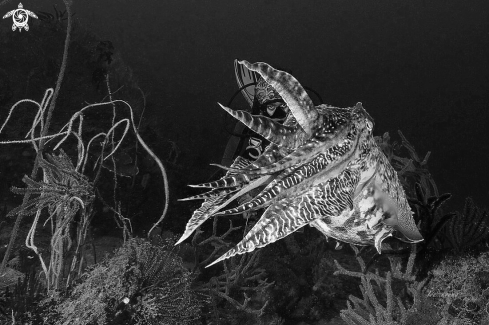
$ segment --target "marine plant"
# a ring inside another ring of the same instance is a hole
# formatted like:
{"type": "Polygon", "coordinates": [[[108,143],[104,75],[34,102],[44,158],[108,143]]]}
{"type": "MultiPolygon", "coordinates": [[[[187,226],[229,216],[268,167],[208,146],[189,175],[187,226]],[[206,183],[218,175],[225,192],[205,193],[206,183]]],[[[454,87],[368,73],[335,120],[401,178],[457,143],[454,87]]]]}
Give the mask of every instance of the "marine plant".
{"type": "Polygon", "coordinates": [[[248,255],[236,256],[223,263],[223,271],[215,275],[210,274],[204,267],[218,254],[225,250],[232,244],[228,237],[242,227],[233,226],[233,222],[229,219],[229,227],[222,235],[218,229],[218,222],[223,218],[216,217],[213,222],[212,233],[206,237],[203,230],[197,230],[192,239],[192,245],[196,252],[195,274],[199,274],[194,288],[207,298],[207,310],[205,318],[217,324],[257,324],[264,320],[262,316],[266,316],[265,311],[269,303],[267,296],[274,283],[267,280],[267,273],[260,265],[260,255],[258,251],[248,255]]]}
{"type": "MultiPolygon", "coordinates": [[[[89,222],[90,210],[94,197],[93,184],[89,182],[87,177],[77,171],[64,151],[60,150],[60,155],[52,155],[46,154],[46,159],[41,158],[40,165],[43,171],[43,181],[35,181],[24,175],[23,182],[28,186],[24,188],[13,187],[12,192],[19,194],[29,194],[29,199],[26,203],[10,211],[9,216],[21,215],[26,216],[35,215],[32,225],[26,239],[26,245],[38,255],[46,278],[46,287],[50,289],[60,289],[60,282],[63,277],[65,252],[71,248],[70,229],[78,214],[79,218],[78,222],[83,226],[79,227],[75,241],[77,245],[77,252],[84,241],[84,235],[89,222]],[[48,266],[45,261],[34,242],[34,237],[41,213],[46,207],[49,215],[45,221],[51,224],[51,250],[48,266]]],[[[79,265],[74,258],[70,272],[74,272],[74,267],[79,265]]]]}
{"type": "Polygon", "coordinates": [[[424,290],[424,295],[428,297],[434,302],[434,306],[439,310],[442,317],[443,324],[459,324],[470,325],[489,324],[489,253],[486,252],[479,255],[460,254],[447,257],[431,270],[431,278],[424,290]]]}
{"type": "MultiPolygon", "coordinates": [[[[71,10],[72,0],[63,0],[68,14],[68,20],[67,29],[61,66],[55,88],[46,93],[42,103],[38,103],[30,100],[23,100],[18,102],[12,109],[19,104],[26,102],[31,102],[38,106],[39,112],[43,113],[36,117],[36,122],[34,126],[41,122],[40,138],[37,147],[37,154],[31,174],[31,178],[35,178],[37,174],[39,166],[39,161],[42,157],[43,150],[54,110],[56,101],[59,95],[60,89],[66,69],[72,27],[71,10]]],[[[3,274],[16,238],[23,216],[22,214],[18,214],[12,232],[12,234],[0,267],[0,275],[3,274]]],[[[25,204],[29,199],[29,194],[25,194],[23,204],[25,204]]],[[[4,127],[7,121],[5,121],[0,130],[4,127]]],[[[34,138],[34,132],[30,135],[34,138]]],[[[4,0],[1,4],[7,3],[4,0]]]]}
{"type": "Polygon", "coordinates": [[[183,267],[181,258],[172,250],[172,242],[165,242],[160,245],[154,245],[144,239],[138,238],[131,238],[116,252],[113,257],[93,266],[80,280],[65,300],[61,298],[59,303],[56,307],[58,318],[55,324],[130,324],[149,325],[153,324],[184,325],[190,324],[199,318],[201,303],[191,288],[191,284],[193,280],[192,274],[183,267]]]}
{"type": "Polygon", "coordinates": [[[464,208],[462,213],[458,212],[454,213],[454,217],[447,223],[443,230],[442,234],[443,244],[448,247],[453,249],[458,253],[463,253],[463,252],[481,245],[489,239],[489,212],[476,206],[472,198],[466,198],[464,208]]]}
{"type": "MultiPolygon", "coordinates": [[[[93,206],[94,197],[98,195],[97,187],[103,164],[115,164],[114,157],[131,130],[138,143],[157,164],[163,178],[165,197],[163,211],[154,228],[163,220],[168,207],[168,182],[164,166],[140,136],[132,107],[126,101],[115,99],[110,84],[110,74],[104,75],[109,99],[94,103],[88,103],[70,116],[68,121],[59,129],[53,131],[51,125],[61,125],[53,122],[55,116],[63,116],[54,112],[66,69],[72,28],[71,0],[64,0],[67,16],[66,37],[64,43],[63,58],[55,86],[46,90],[41,102],[29,99],[18,100],[10,109],[6,118],[0,128],[0,134],[21,108],[29,108],[33,105],[36,110],[29,129],[25,130],[26,139],[11,139],[0,142],[0,145],[29,144],[35,152],[34,165],[30,174],[23,177],[23,181],[26,187],[13,187],[12,191],[23,196],[23,203],[8,214],[16,218],[8,246],[0,268],[0,274],[5,275],[5,267],[8,262],[23,220],[27,216],[35,216],[29,222],[29,230],[25,244],[37,254],[45,279],[45,286],[49,294],[66,289],[83,270],[83,256],[81,252],[89,226],[96,212],[93,206]],[[105,126],[95,134],[87,121],[87,112],[99,109],[112,113],[108,120],[109,127],[105,126]],[[38,249],[35,238],[44,223],[50,226],[50,243],[47,249],[38,249]],[[88,157],[96,157],[95,163],[88,157]]],[[[128,236],[131,231],[130,220],[120,213],[119,202],[114,202],[114,214],[124,230],[124,235],[128,236]]],[[[117,174],[113,172],[113,180],[117,185],[117,174]]]]}
{"type": "Polygon", "coordinates": [[[439,234],[441,230],[450,219],[454,217],[454,213],[442,214],[441,207],[444,203],[450,199],[451,194],[447,193],[437,196],[438,195],[428,196],[428,189],[424,188],[420,183],[415,183],[415,197],[409,200],[415,211],[420,228],[425,238],[425,241],[422,245],[426,248],[430,246],[435,239],[439,239],[439,234]]]}
{"type": "Polygon", "coordinates": [[[14,325],[18,322],[22,324],[41,324],[42,322],[41,313],[43,312],[44,308],[40,306],[40,302],[44,299],[43,281],[33,272],[21,279],[19,278],[17,282],[14,286],[5,288],[2,293],[2,296],[4,304],[3,309],[4,318],[2,324],[9,322],[14,325]]]}
{"type": "Polygon", "coordinates": [[[407,139],[399,129],[398,134],[401,139],[400,145],[397,141],[392,141],[389,132],[385,132],[382,136],[375,137],[376,141],[396,171],[405,190],[406,190],[408,197],[415,198],[415,184],[419,184],[423,190],[426,196],[439,196],[438,188],[431,174],[428,169],[428,161],[431,155],[429,150],[423,158],[420,157],[415,148],[407,139]],[[402,149],[408,153],[409,157],[402,156],[402,149]]]}
{"type": "Polygon", "coordinates": [[[461,254],[450,255],[431,268],[428,275],[420,273],[416,265],[416,245],[412,245],[410,255],[406,262],[402,257],[389,256],[390,270],[381,273],[378,268],[374,273],[368,270],[358,248],[352,245],[355,254],[360,267],[359,271],[346,270],[335,260],[338,269],[334,274],[355,277],[360,279],[361,297],[350,296],[346,309],[341,311],[341,318],[349,325],[414,325],[418,324],[435,325],[481,325],[489,322],[489,274],[487,270],[489,266],[489,253],[485,252],[477,255],[461,254]]]}
{"type": "MultiPolygon", "coordinates": [[[[128,103],[118,100],[88,105],[73,115],[70,120],[59,132],[52,135],[44,136],[35,134],[37,128],[43,130],[45,109],[53,90],[49,88],[42,103],[38,103],[39,111],[32,128],[28,133],[30,140],[7,140],[6,144],[30,142],[34,148],[39,153],[42,139],[48,139],[61,138],[54,147],[54,152],[65,143],[69,142],[69,136],[76,138],[77,159],[75,165],[61,148],[58,154],[42,154],[38,160],[38,164],[43,172],[42,181],[35,181],[33,177],[26,176],[22,179],[28,188],[12,188],[15,193],[24,194],[24,203],[9,213],[17,216],[17,220],[23,216],[30,215],[35,215],[26,243],[28,247],[35,251],[41,262],[47,281],[47,289],[59,289],[59,282],[63,275],[63,261],[66,250],[71,248],[71,240],[75,243],[74,256],[69,269],[70,274],[79,268],[80,256],[80,248],[83,244],[89,224],[94,212],[91,208],[94,196],[94,184],[97,180],[103,162],[108,161],[120,146],[131,126],[142,147],[159,163],[163,174],[164,167],[156,156],[151,152],[137,132],[132,110],[128,103]],[[99,107],[106,105],[112,106],[114,113],[112,125],[108,132],[102,132],[94,136],[85,144],[82,139],[84,130],[83,113],[90,108],[99,107]],[[44,208],[48,209],[48,216],[45,222],[50,222],[52,227],[51,242],[51,255],[48,266],[34,243],[34,236],[44,208]],[[102,147],[98,154],[97,172],[91,182],[85,175],[88,157],[89,153],[97,150],[94,145],[95,141],[101,139],[102,147]],[[118,103],[129,109],[130,118],[124,118],[116,119],[115,110],[118,103]],[[77,234],[74,239],[70,238],[69,232],[76,218],[78,225],[76,229],[77,234]],[[110,148],[106,155],[106,147],[110,148]],[[120,137],[115,139],[116,134],[120,137]]],[[[130,232],[127,218],[119,214],[126,233],[130,232]]],[[[14,105],[0,131],[10,119],[13,111],[19,105],[14,105]]],[[[167,204],[162,215],[156,224],[160,222],[166,212],[167,204]]],[[[73,280],[68,276],[66,284],[73,280]]]]}
{"type": "MultiPolygon", "coordinates": [[[[362,281],[360,286],[362,297],[350,296],[346,309],[341,311],[341,318],[349,325],[403,325],[414,324],[412,319],[418,317],[421,310],[426,302],[422,294],[422,290],[428,279],[417,281],[414,268],[416,252],[416,245],[412,245],[411,253],[404,267],[400,259],[393,257],[389,257],[391,270],[382,275],[378,270],[374,273],[367,270],[366,265],[363,259],[359,254],[358,248],[352,245],[351,246],[356,255],[356,258],[360,266],[360,271],[351,271],[344,268],[335,260],[337,270],[334,275],[344,275],[358,278],[362,281]],[[396,290],[392,289],[396,284],[396,290]]],[[[437,315],[428,310],[424,317],[429,319],[433,322],[428,324],[435,324],[434,321],[438,319],[437,315]]]]}

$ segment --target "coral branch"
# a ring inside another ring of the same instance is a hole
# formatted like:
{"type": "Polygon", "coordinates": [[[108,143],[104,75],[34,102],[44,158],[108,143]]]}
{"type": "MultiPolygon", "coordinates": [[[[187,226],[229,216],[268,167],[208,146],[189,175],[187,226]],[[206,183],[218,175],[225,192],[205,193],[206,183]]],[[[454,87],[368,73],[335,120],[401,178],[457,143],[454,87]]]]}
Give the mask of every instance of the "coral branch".
{"type": "Polygon", "coordinates": [[[398,259],[390,258],[391,268],[383,278],[379,273],[365,272],[365,265],[356,247],[352,246],[362,270],[362,272],[349,271],[344,268],[335,260],[335,263],[338,269],[335,273],[360,278],[362,298],[350,296],[350,300],[347,304],[347,309],[341,311],[341,318],[349,325],[406,325],[410,316],[416,312],[420,305],[421,291],[426,282],[426,279],[420,282],[416,281],[413,271],[416,248],[414,244],[404,272],[401,271],[402,267],[398,259]],[[394,294],[392,287],[394,280],[404,282],[407,292],[411,295],[410,299],[400,296],[394,294]],[[413,300],[413,304],[408,302],[413,300]]]}

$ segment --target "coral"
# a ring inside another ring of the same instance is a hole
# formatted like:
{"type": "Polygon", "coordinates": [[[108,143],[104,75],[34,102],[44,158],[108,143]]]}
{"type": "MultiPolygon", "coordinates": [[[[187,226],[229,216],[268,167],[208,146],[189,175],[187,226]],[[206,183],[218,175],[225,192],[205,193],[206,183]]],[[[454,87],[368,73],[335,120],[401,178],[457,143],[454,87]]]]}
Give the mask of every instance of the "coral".
{"type": "MultiPolygon", "coordinates": [[[[13,111],[24,103],[36,104],[38,112],[27,135],[31,139],[2,141],[0,144],[30,143],[37,153],[35,163],[43,172],[43,181],[36,181],[37,166],[30,176],[25,176],[22,181],[27,184],[27,188],[14,187],[13,192],[24,195],[23,204],[11,211],[9,215],[18,215],[2,265],[6,260],[14,243],[23,215],[36,214],[25,243],[39,256],[43,270],[47,278],[47,290],[64,289],[59,283],[63,279],[64,255],[75,241],[74,256],[66,282],[66,288],[73,279],[74,273],[79,265],[80,248],[84,243],[86,233],[93,215],[94,188],[99,178],[104,161],[110,158],[114,161],[113,155],[121,145],[131,126],[139,143],[158,165],[162,174],[165,188],[165,205],[162,215],[153,227],[157,226],[165,216],[168,206],[168,197],[169,189],[165,169],[161,162],[148,147],[140,136],[135,123],[133,110],[126,101],[116,100],[88,105],[73,114],[69,121],[56,134],[43,136],[46,125],[44,115],[51,113],[49,104],[55,93],[54,89],[47,89],[41,103],[25,99],[13,105],[4,123],[0,128],[0,133],[11,118],[13,111]],[[112,125],[107,132],[101,132],[92,137],[86,144],[82,141],[84,130],[83,116],[86,110],[104,105],[111,105],[113,109],[112,125]],[[42,210],[47,206],[49,215],[48,220],[51,224],[51,256],[48,268],[34,242],[34,236],[42,210]],[[62,149],[58,155],[42,153],[43,144],[46,139],[60,138],[53,150],[72,140],[70,136],[76,139],[77,163],[73,165],[62,149]],[[91,151],[96,151],[95,174],[91,182],[84,173],[91,151]],[[131,117],[116,119],[116,108],[127,108],[131,117]],[[70,237],[70,231],[76,229],[76,240],[70,237]],[[94,145],[102,137],[101,150],[94,145]],[[81,215],[75,226],[76,215],[81,215]],[[105,147],[110,148],[109,153],[104,151],[105,147]]],[[[125,235],[127,236],[129,220],[120,213],[118,207],[111,209],[124,226],[125,235]]],[[[113,172],[114,187],[117,186],[117,174],[113,172]]],[[[121,206],[114,197],[114,205],[121,206]]]]}
{"type": "MultiPolygon", "coordinates": [[[[80,246],[84,244],[85,234],[96,211],[92,205],[88,205],[76,195],[71,195],[74,186],[70,185],[60,191],[58,184],[49,184],[42,177],[46,177],[46,171],[52,170],[49,160],[48,150],[55,152],[63,144],[69,157],[77,157],[73,174],[81,177],[76,179],[84,181],[86,175],[95,189],[102,186],[97,183],[102,165],[107,165],[125,137],[131,126],[138,143],[157,164],[161,172],[165,189],[164,209],[159,219],[154,226],[161,222],[167,211],[169,187],[165,169],[161,162],[149,149],[139,134],[133,110],[127,102],[122,100],[112,100],[113,93],[109,86],[109,72],[104,80],[109,92],[110,101],[100,103],[99,95],[92,92],[91,85],[85,77],[80,77],[94,68],[89,56],[93,48],[94,37],[78,25],[74,29],[71,8],[72,0],[64,0],[66,11],[55,10],[55,21],[60,23],[67,19],[66,32],[45,28],[47,24],[43,21],[28,50],[22,51],[23,55],[16,56],[16,65],[9,68],[12,76],[16,76],[12,87],[15,91],[14,97],[27,96],[28,92],[35,93],[48,86],[41,102],[29,99],[22,99],[13,104],[0,128],[3,138],[0,144],[30,144],[34,152],[25,149],[35,160],[29,162],[29,169],[33,164],[32,170],[23,180],[29,186],[25,189],[13,188],[14,192],[25,195],[21,206],[10,213],[16,216],[9,243],[0,268],[0,274],[4,273],[5,268],[17,243],[16,238],[21,235],[23,216],[31,214],[36,214],[34,222],[28,220],[31,231],[28,236],[29,246],[37,253],[33,240],[35,225],[44,207],[57,209],[56,218],[63,220],[62,227],[58,229],[52,224],[52,233],[51,252],[57,255],[48,263],[57,267],[42,265],[47,276],[52,278],[53,269],[56,278],[48,284],[48,290],[59,288],[57,279],[67,276],[63,272],[63,254],[74,254],[66,283],[69,285],[75,275],[75,270],[80,274],[82,269],[78,267],[80,255],[80,246]],[[88,110],[110,104],[112,116],[101,118],[94,124],[85,122],[88,110]],[[19,119],[12,117],[17,111],[29,108],[34,105],[34,115],[23,115],[19,119]],[[78,65],[69,65],[67,61],[69,49],[72,62],[83,62],[83,73],[78,72],[78,65]],[[35,62],[31,71],[18,70],[29,65],[23,60],[35,62]],[[63,240],[59,240],[59,233],[70,228],[72,238],[63,234],[63,240]],[[129,111],[130,117],[123,118],[115,112],[120,110],[129,111]],[[70,205],[69,210],[63,211],[67,204],[58,204],[53,201],[61,199],[70,205]],[[25,139],[17,140],[18,134],[27,133],[25,139]],[[87,209],[83,213],[77,212],[76,206],[87,209]],[[85,107],[78,109],[78,103],[86,103],[85,107]],[[108,131],[106,121],[112,122],[108,131]],[[23,75],[27,75],[27,80],[21,80],[23,75]],[[44,175],[38,175],[41,167],[44,175]],[[65,117],[69,117],[69,121],[65,124],[65,117]],[[65,42],[57,42],[62,37],[65,42]],[[61,50],[62,60],[58,60],[61,50]],[[64,89],[64,94],[60,94],[60,89],[64,89]],[[25,116],[33,116],[32,121],[25,116]],[[100,145],[108,150],[100,150],[100,145]],[[42,61],[37,60],[39,56],[43,57],[42,61]],[[15,123],[6,124],[14,119],[15,123]],[[47,74],[55,78],[46,78],[47,74]],[[66,73],[70,78],[64,78],[66,73]],[[49,43],[49,47],[42,45],[49,43]],[[50,43],[64,46],[55,46],[50,43]]],[[[114,215],[125,222],[129,220],[120,213],[120,200],[114,196],[114,215]]],[[[0,56],[11,54],[15,42],[0,49],[0,56]]],[[[108,65],[112,60],[109,48],[104,54],[108,65]]],[[[113,73],[112,78],[117,79],[117,73],[113,73]]],[[[54,219],[50,210],[50,222],[54,219]]],[[[12,153],[8,159],[14,161],[12,153]]],[[[113,179],[117,177],[114,172],[113,179]]]]}
{"type": "Polygon", "coordinates": [[[2,290],[9,287],[13,285],[19,280],[23,280],[25,276],[25,275],[17,270],[13,269],[15,268],[6,267],[5,269],[5,273],[0,277],[0,290],[2,290]]]}
{"type": "Polygon", "coordinates": [[[448,245],[453,248],[457,252],[462,252],[467,250],[480,244],[489,237],[489,212],[481,209],[476,206],[473,201],[472,198],[468,197],[465,202],[463,213],[457,212],[455,217],[450,220],[446,225],[444,229],[444,237],[448,245]]]}
{"type": "Polygon", "coordinates": [[[411,253],[404,271],[401,270],[401,262],[397,259],[390,257],[391,266],[391,270],[387,272],[385,276],[381,276],[378,271],[374,273],[367,271],[365,263],[359,254],[359,250],[353,245],[351,246],[357,255],[357,260],[361,268],[361,272],[350,271],[345,269],[335,260],[338,270],[334,273],[360,278],[361,282],[360,288],[362,293],[362,298],[350,296],[350,300],[347,304],[348,308],[341,311],[341,318],[350,325],[406,325],[411,322],[411,317],[418,314],[421,307],[422,298],[421,291],[427,280],[417,281],[413,272],[416,248],[413,244],[411,253]],[[393,290],[394,281],[400,282],[402,286],[402,290],[393,290]]]}
{"type": "Polygon", "coordinates": [[[355,272],[346,270],[337,263],[338,270],[336,274],[343,274],[360,278],[362,282],[361,286],[362,298],[351,296],[347,309],[341,312],[341,317],[350,325],[417,325],[421,324],[438,325],[477,325],[488,324],[489,318],[489,253],[485,253],[478,256],[456,256],[448,257],[431,270],[429,277],[419,280],[414,275],[415,250],[413,246],[405,271],[401,272],[401,265],[399,261],[390,257],[391,269],[384,277],[378,273],[367,272],[362,257],[356,256],[361,268],[361,272],[355,272]]]}
{"type": "MultiPolygon", "coordinates": [[[[259,260],[260,252],[253,252],[252,254],[236,256],[223,263],[224,271],[215,276],[211,277],[208,281],[204,280],[199,284],[199,291],[210,297],[209,311],[209,317],[218,324],[255,324],[261,321],[264,315],[264,311],[268,305],[268,292],[273,283],[268,282],[266,271],[259,266],[259,260]]],[[[222,235],[218,235],[218,222],[221,218],[215,216],[211,235],[204,239],[201,239],[203,233],[200,229],[195,232],[192,241],[192,246],[203,256],[203,260],[198,262],[196,266],[202,273],[206,271],[202,268],[214,257],[232,244],[226,240],[229,235],[242,227],[233,227],[233,223],[229,219],[229,228],[222,235]]]]}
{"type": "Polygon", "coordinates": [[[424,189],[420,183],[415,183],[415,191],[416,197],[409,200],[411,204],[415,208],[417,219],[419,222],[419,226],[425,240],[423,246],[428,247],[437,236],[442,228],[449,220],[456,215],[452,213],[442,215],[440,207],[451,197],[451,194],[447,193],[437,196],[436,195],[428,197],[426,193],[428,189],[424,189]]]}
{"type": "MultiPolygon", "coordinates": [[[[18,249],[18,237],[26,240],[26,246],[34,251],[39,259],[33,259],[30,270],[18,270],[27,274],[32,271],[40,285],[41,296],[48,298],[39,308],[48,310],[44,324],[61,322],[55,304],[69,301],[58,297],[72,289],[83,269],[83,248],[86,236],[97,209],[92,203],[96,193],[100,196],[102,165],[108,165],[131,127],[138,144],[153,158],[161,171],[165,188],[164,211],[154,227],[163,219],[168,207],[168,181],[163,165],[147,146],[138,133],[139,129],[133,110],[126,101],[111,99],[114,94],[109,87],[109,72],[104,75],[109,94],[110,102],[90,91],[92,86],[82,74],[76,72],[78,64],[70,65],[67,60],[70,49],[70,62],[83,62],[84,71],[94,69],[93,63],[85,58],[93,44],[93,37],[81,28],[72,28],[71,0],[63,0],[67,11],[59,11],[55,8],[56,22],[67,20],[66,30],[45,28],[49,24],[42,22],[29,48],[15,59],[18,66],[10,65],[11,79],[1,73],[0,88],[6,90],[2,102],[14,98],[29,98],[31,94],[38,94],[40,89],[47,89],[41,102],[29,99],[18,100],[12,105],[0,127],[2,138],[1,144],[28,144],[30,148],[21,148],[22,156],[9,152],[8,159],[15,164],[15,173],[9,173],[14,182],[2,180],[6,189],[13,183],[12,192],[24,195],[22,204],[8,214],[17,217],[10,233],[10,239],[0,267],[1,282],[5,283],[25,275],[19,272],[12,274],[10,255],[18,249]],[[93,125],[87,110],[110,104],[111,111],[93,125]],[[32,159],[28,165],[32,170],[22,180],[26,186],[19,185],[21,180],[15,175],[25,175],[19,163],[21,158],[32,159]],[[121,109],[131,115],[123,119],[117,112],[121,109]],[[64,44],[63,51],[54,45],[61,39],[60,44],[64,44]],[[17,118],[18,111],[29,109],[28,113],[21,111],[22,118],[17,118]],[[23,216],[34,216],[23,222],[23,216]],[[79,109],[79,103],[86,103],[85,107],[79,109]],[[43,270],[39,273],[39,260],[43,270]],[[17,139],[24,132],[25,138],[17,139]],[[5,86],[1,81],[10,81],[5,86]],[[16,92],[10,95],[10,89],[16,92]],[[34,245],[34,234],[37,240],[34,245]]],[[[128,315],[133,323],[152,324],[161,320],[173,323],[184,324],[197,314],[198,305],[189,300],[190,275],[180,267],[179,261],[167,250],[160,253],[144,253],[147,247],[141,244],[141,252],[133,252],[126,260],[135,260],[138,264],[122,275],[130,277],[124,283],[131,282],[138,293],[128,293],[119,310],[108,316],[117,322],[128,315]],[[171,320],[174,315],[178,316],[178,320],[171,320]]],[[[35,309],[26,308],[25,298],[30,294],[26,285],[16,287],[16,296],[6,301],[15,303],[5,313],[21,323],[35,309]]],[[[120,212],[120,200],[114,193],[112,205],[116,221],[128,221],[120,212]]],[[[112,63],[110,47],[99,60],[99,65],[112,63]]],[[[1,46],[0,55],[8,55],[13,52],[11,46],[1,46]]],[[[117,188],[117,176],[115,170],[112,175],[117,188]]],[[[117,78],[117,74],[113,72],[112,77],[117,78]]]]}
{"type": "Polygon", "coordinates": [[[46,154],[46,159],[40,157],[39,164],[43,171],[43,181],[35,181],[28,176],[24,176],[23,181],[27,186],[26,188],[11,188],[14,193],[25,195],[28,199],[20,206],[10,211],[9,215],[36,215],[26,240],[26,245],[38,254],[47,282],[47,289],[58,289],[63,273],[63,262],[65,251],[71,247],[70,229],[79,211],[83,211],[81,214],[85,224],[88,217],[87,210],[95,198],[93,184],[89,182],[87,177],[77,171],[64,151],[60,150],[60,155],[52,155],[46,154]],[[52,234],[51,241],[51,254],[48,267],[45,262],[34,243],[34,236],[41,213],[44,208],[47,208],[49,215],[45,223],[50,222],[52,234]]]}
{"type": "Polygon", "coordinates": [[[385,132],[382,137],[378,136],[375,139],[378,145],[384,153],[396,171],[409,199],[410,198],[416,198],[415,185],[419,184],[427,197],[434,196],[439,197],[438,189],[428,169],[428,162],[431,152],[428,152],[422,160],[419,155],[418,155],[414,147],[406,138],[402,132],[398,129],[398,133],[401,139],[401,144],[391,140],[389,133],[385,132]],[[398,156],[403,148],[407,150],[410,158],[398,156]]]}
{"type": "Polygon", "coordinates": [[[489,271],[489,253],[484,253],[477,257],[473,256],[454,256],[447,258],[431,271],[432,278],[424,290],[425,295],[435,301],[434,305],[442,311],[443,318],[446,323],[471,325],[488,324],[489,320],[489,271]]]}
{"type": "MultiPolygon", "coordinates": [[[[230,317],[224,313],[219,316],[219,314],[226,310],[226,306],[218,311],[216,308],[218,303],[226,301],[228,308],[231,304],[233,312],[230,315],[236,315],[236,311],[240,311],[244,318],[258,321],[260,317],[264,315],[264,311],[269,302],[267,298],[268,291],[273,284],[267,281],[265,269],[258,268],[258,259],[260,254],[257,252],[247,255],[243,255],[235,257],[224,263],[224,271],[221,275],[211,278],[209,282],[204,286],[208,288],[211,297],[214,309],[214,316],[218,316],[219,321],[223,317],[230,317]]],[[[244,324],[243,320],[235,324],[244,324]]]]}
{"type": "Polygon", "coordinates": [[[189,324],[199,316],[200,304],[190,287],[192,276],[184,267],[181,260],[176,254],[169,250],[172,243],[167,242],[162,246],[156,246],[141,238],[135,238],[127,241],[115,254],[112,258],[97,265],[82,278],[82,282],[74,288],[68,298],[60,303],[57,307],[60,317],[56,324],[107,324],[111,323],[124,324],[189,324]]]}
{"type": "MultiPolygon", "coordinates": [[[[41,279],[33,273],[32,273],[22,279],[19,278],[13,289],[7,288],[4,293],[5,314],[10,313],[11,318],[22,324],[41,324],[40,314],[41,314],[43,307],[39,303],[43,298],[43,287],[41,279]]],[[[7,323],[2,322],[0,317],[0,323],[5,324],[7,323]]],[[[17,324],[16,322],[12,321],[12,324],[17,324]]]]}
{"type": "Polygon", "coordinates": [[[50,215],[64,211],[70,211],[69,214],[74,215],[81,208],[86,206],[94,197],[93,185],[88,181],[87,177],[77,172],[70,160],[63,150],[61,150],[59,156],[46,154],[46,159],[41,158],[39,163],[43,171],[44,177],[44,181],[34,181],[28,175],[24,176],[23,181],[27,186],[27,188],[12,187],[12,191],[17,194],[24,194],[29,193],[30,199],[24,204],[10,211],[7,216],[12,216],[20,214],[25,215],[32,215],[46,207],[48,208],[50,215]]]}

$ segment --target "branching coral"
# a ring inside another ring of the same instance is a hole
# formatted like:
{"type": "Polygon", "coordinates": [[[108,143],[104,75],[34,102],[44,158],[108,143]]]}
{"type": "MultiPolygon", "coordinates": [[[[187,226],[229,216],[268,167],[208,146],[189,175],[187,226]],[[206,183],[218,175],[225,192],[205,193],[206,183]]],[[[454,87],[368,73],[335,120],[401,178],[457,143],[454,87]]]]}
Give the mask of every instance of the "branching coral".
{"type": "MultiPolygon", "coordinates": [[[[200,285],[200,290],[210,295],[213,308],[211,312],[214,320],[222,319],[226,317],[218,312],[217,305],[224,301],[232,306],[234,310],[238,310],[257,320],[263,315],[268,302],[262,299],[267,291],[273,283],[268,282],[266,278],[266,271],[258,266],[260,252],[255,252],[249,255],[236,256],[223,263],[224,271],[220,275],[213,277],[207,282],[200,285]]],[[[208,238],[201,240],[202,230],[197,230],[192,240],[192,245],[198,249],[203,250],[209,245],[213,246],[212,252],[202,261],[198,261],[198,267],[201,268],[206,265],[213,257],[229,247],[231,243],[226,241],[227,237],[233,232],[242,227],[234,227],[230,219],[228,229],[223,235],[218,235],[217,227],[219,218],[215,216],[213,226],[212,233],[208,238]]]]}
{"type": "Polygon", "coordinates": [[[351,245],[357,256],[357,260],[361,268],[361,272],[351,271],[344,269],[336,260],[335,263],[338,269],[335,273],[360,278],[361,282],[360,288],[362,293],[362,298],[350,296],[350,302],[347,303],[348,308],[341,312],[342,319],[350,325],[407,325],[411,316],[416,314],[421,305],[422,298],[421,291],[427,280],[417,282],[413,273],[415,257],[415,246],[414,244],[404,271],[402,269],[400,261],[390,257],[391,266],[391,270],[386,273],[385,277],[381,276],[378,271],[374,273],[367,271],[364,261],[359,255],[358,249],[351,245]],[[394,294],[393,287],[393,280],[397,280],[402,282],[407,295],[394,294]]]}
{"type": "Polygon", "coordinates": [[[232,259],[224,265],[224,273],[217,277],[211,279],[208,286],[212,293],[226,300],[239,310],[257,316],[262,316],[268,303],[268,300],[259,308],[253,307],[252,300],[250,293],[253,294],[265,292],[273,283],[266,282],[265,274],[265,270],[257,268],[257,258],[259,254],[256,252],[248,256],[244,255],[232,259]],[[237,290],[242,291],[244,299],[242,303],[232,297],[232,292],[237,290]]]}

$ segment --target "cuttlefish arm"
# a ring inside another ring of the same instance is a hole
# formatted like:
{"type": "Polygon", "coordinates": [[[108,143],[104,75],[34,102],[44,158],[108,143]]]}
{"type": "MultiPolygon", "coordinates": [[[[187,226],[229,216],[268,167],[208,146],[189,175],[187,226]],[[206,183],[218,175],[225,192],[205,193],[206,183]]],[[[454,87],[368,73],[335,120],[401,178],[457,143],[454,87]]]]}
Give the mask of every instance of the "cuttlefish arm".
{"type": "Polygon", "coordinates": [[[345,210],[351,210],[353,206],[353,202],[352,197],[354,190],[360,179],[360,172],[347,169],[337,176],[328,180],[320,186],[312,188],[302,195],[295,196],[291,198],[285,198],[267,208],[260,219],[241,241],[235,247],[207,266],[208,267],[236,255],[246,253],[267,245],[287,236],[293,232],[310,223],[317,219],[330,219],[335,217],[345,210]]]}
{"type": "Polygon", "coordinates": [[[263,116],[257,115],[253,115],[248,112],[240,110],[233,110],[219,103],[217,104],[229,114],[245,125],[251,130],[273,143],[290,149],[294,149],[304,141],[302,140],[310,137],[301,128],[298,124],[294,125],[285,125],[273,120],[273,119],[263,116]]]}
{"type": "Polygon", "coordinates": [[[238,62],[250,70],[259,73],[262,78],[275,89],[285,102],[298,123],[307,135],[312,136],[320,125],[322,124],[322,120],[319,115],[312,101],[305,90],[296,78],[291,75],[283,71],[277,70],[273,68],[269,65],[263,62],[259,62],[252,64],[245,60],[243,60],[238,62]]]}
{"type": "Polygon", "coordinates": [[[343,132],[340,136],[335,138],[334,141],[328,141],[325,149],[318,153],[311,160],[288,172],[283,177],[279,176],[259,193],[255,198],[235,208],[223,211],[215,215],[227,215],[236,214],[266,206],[273,200],[276,200],[288,195],[290,190],[312,186],[314,181],[320,174],[322,179],[326,179],[337,176],[339,172],[354,155],[358,154],[358,138],[352,133],[343,132]]]}
{"type": "Polygon", "coordinates": [[[204,202],[202,206],[194,212],[187,224],[184,233],[175,245],[177,245],[185,240],[203,223],[211,217],[217,212],[239,197],[256,188],[262,186],[266,185],[270,180],[271,176],[263,176],[242,187],[240,190],[229,195],[214,197],[204,202]]]}

